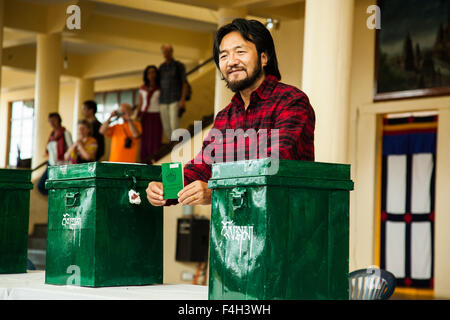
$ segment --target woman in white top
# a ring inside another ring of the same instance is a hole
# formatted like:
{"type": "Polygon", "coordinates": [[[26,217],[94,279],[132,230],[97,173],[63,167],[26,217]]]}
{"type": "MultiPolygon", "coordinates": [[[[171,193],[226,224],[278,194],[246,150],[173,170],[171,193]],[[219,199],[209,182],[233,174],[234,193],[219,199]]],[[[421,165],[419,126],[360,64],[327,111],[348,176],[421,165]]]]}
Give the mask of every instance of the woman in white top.
{"type": "MultiPolygon", "coordinates": [[[[48,166],[52,166],[68,164],[69,162],[65,160],[64,155],[67,150],[72,144],[72,138],[71,133],[62,126],[62,121],[61,116],[57,113],[50,113],[48,117],[49,124],[52,128],[52,131],[48,139],[48,142],[46,148],[46,153],[48,156],[48,166]]],[[[45,182],[48,177],[48,169],[46,168],[37,185],[38,190],[44,195],[48,195],[48,190],[45,189],[45,182]]]]}
{"type": "Polygon", "coordinates": [[[150,65],[145,68],[143,75],[144,84],[140,87],[139,94],[138,116],[141,122],[142,128],[142,132],[140,156],[141,162],[146,163],[151,163],[152,157],[159,149],[161,147],[162,131],[162,125],[160,117],[159,97],[160,93],[159,84],[159,73],[157,67],[153,65],[150,65]]]}

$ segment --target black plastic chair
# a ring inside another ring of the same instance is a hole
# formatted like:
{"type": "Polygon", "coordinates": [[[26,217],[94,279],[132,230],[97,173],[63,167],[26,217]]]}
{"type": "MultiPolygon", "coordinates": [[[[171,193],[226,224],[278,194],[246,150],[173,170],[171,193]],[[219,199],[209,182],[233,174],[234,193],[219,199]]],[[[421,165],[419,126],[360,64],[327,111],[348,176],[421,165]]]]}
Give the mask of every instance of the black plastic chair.
{"type": "Polygon", "coordinates": [[[354,271],[349,274],[349,300],[387,300],[394,292],[396,284],[396,279],[394,275],[388,271],[377,268],[368,268],[354,271]]]}

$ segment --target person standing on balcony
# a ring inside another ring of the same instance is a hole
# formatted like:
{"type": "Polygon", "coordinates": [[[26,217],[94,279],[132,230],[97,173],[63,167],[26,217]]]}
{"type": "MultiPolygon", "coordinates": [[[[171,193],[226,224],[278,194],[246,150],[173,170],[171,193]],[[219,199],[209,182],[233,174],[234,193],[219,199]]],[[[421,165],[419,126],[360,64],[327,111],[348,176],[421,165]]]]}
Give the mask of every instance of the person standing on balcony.
{"type": "Polygon", "coordinates": [[[104,142],[104,137],[99,131],[102,124],[96,117],[95,115],[97,112],[97,103],[93,100],[88,100],[83,103],[82,110],[82,114],[85,119],[89,122],[92,128],[92,136],[97,142],[98,147],[96,153],[95,159],[92,161],[99,161],[104,154],[105,145],[104,142]]]}
{"type": "Polygon", "coordinates": [[[184,187],[178,194],[178,199],[163,200],[163,187],[161,182],[150,182],[146,191],[148,201],[155,206],[172,205],[178,203],[185,205],[204,205],[211,204],[211,191],[208,187],[208,181],[211,177],[211,167],[213,162],[236,161],[236,154],[243,153],[246,159],[269,157],[282,159],[314,161],[314,140],[315,114],[306,94],[297,88],[280,82],[281,79],[273,40],[270,33],[263,24],[255,20],[235,19],[233,22],[222,27],[216,33],[213,49],[214,60],[228,88],[235,93],[229,105],[217,114],[213,126],[203,144],[202,150],[184,168],[184,187]],[[266,145],[266,152],[251,155],[252,143],[258,143],[259,149],[260,136],[250,142],[250,138],[236,139],[236,129],[246,130],[251,129],[265,131],[266,141],[271,140],[270,147],[266,145]],[[214,149],[214,155],[209,151],[214,149]]]}
{"type": "Polygon", "coordinates": [[[172,131],[178,128],[179,122],[179,109],[185,109],[185,102],[187,90],[186,73],[184,64],[174,59],[173,54],[173,47],[169,44],[163,44],[161,50],[165,60],[159,67],[160,79],[160,112],[164,133],[170,142],[172,131]]]}
{"type": "Polygon", "coordinates": [[[60,114],[55,112],[56,113],[50,113],[48,117],[48,121],[51,127],[52,127],[52,131],[49,137],[45,152],[48,157],[47,167],[44,172],[37,184],[37,187],[40,193],[44,195],[48,195],[48,191],[45,187],[45,182],[48,177],[48,166],[64,165],[69,163],[64,157],[66,151],[72,144],[72,137],[71,133],[62,126],[62,120],[60,114]]]}
{"type": "Polygon", "coordinates": [[[130,104],[126,103],[122,103],[119,108],[119,110],[114,110],[106,121],[102,125],[100,129],[100,133],[110,138],[111,138],[111,146],[109,160],[111,162],[119,162],[136,163],[138,154],[138,145],[142,130],[139,121],[133,120],[131,118],[133,110],[130,104]],[[123,120],[123,123],[109,126],[113,118],[118,119],[120,116],[123,120]]]}
{"type": "Polygon", "coordinates": [[[143,80],[144,84],[140,87],[139,92],[138,119],[140,119],[142,127],[142,134],[140,154],[141,162],[149,163],[153,154],[157,152],[161,146],[162,134],[162,125],[161,121],[159,100],[160,96],[159,79],[159,73],[157,67],[153,65],[150,65],[145,68],[143,75],[143,80]]]}

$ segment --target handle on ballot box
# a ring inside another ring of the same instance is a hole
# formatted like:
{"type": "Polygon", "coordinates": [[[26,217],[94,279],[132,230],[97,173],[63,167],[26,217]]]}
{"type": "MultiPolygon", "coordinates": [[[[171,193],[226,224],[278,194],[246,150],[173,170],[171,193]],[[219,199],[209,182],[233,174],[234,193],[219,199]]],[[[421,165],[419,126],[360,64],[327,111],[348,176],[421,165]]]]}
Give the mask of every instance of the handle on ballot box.
{"type": "Polygon", "coordinates": [[[134,190],[136,189],[137,180],[136,177],[138,177],[138,172],[136,170],[132,169],[129,169],[125,171],[125,177],[131,178],[132,180],[132,184],[130,188],[134,190]]]}
{"type": "Polygon", "coordinates": [[[236,210],[246,206],[246,190],[245,188],[237,187],[235,188],[233,188],[230,194],[232,198],[232,202],[233,210],[236,210]]]}
{"type": "Polygon", "coordinates": [[[80,193],[78,192],[69,192],[65,194],[65,203],[66,207],[74,207],[79,205],[79,197],[80,193]]]}

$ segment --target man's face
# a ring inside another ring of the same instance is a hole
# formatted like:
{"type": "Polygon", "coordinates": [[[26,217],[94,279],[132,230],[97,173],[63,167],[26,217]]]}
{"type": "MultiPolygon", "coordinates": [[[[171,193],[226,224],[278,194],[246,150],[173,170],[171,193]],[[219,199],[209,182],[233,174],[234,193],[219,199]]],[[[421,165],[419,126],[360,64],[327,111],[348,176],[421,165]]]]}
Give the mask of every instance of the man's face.
{"type": "Polygon", "coordinates": [[[173,56],[173,48],[169,45],[163,45],[161,49],[163,55],[166,60],[168,60],[172,58],[173,56]]]}
{"type": "Polygon", "coordinates": [[[223,37],[220,45],[219,60],[219,68],[229,88],[234,92],[240,91],[250,87],[263,75],[263,68],[267,63],[267,59],[265,53],[262,53],[259,57],[255,44],[244,39],[239,32],[235,31],[230,33],[223,37]]]}
{"type": "Polygon", "coordinates": [[[131,116],[133,112],[132,107],[127,103],[122,103],[120,106],[120,111],[124,114],[129,115],[127,116],[131,116]]]}
{"type": "Polygon", "coordinates": [[[82,114],[84,118],[87,118],[91,116],[92,112],[92,110],[88,109],[85,104],[84,106],[83,104],[82,109],[82,114]]]}

